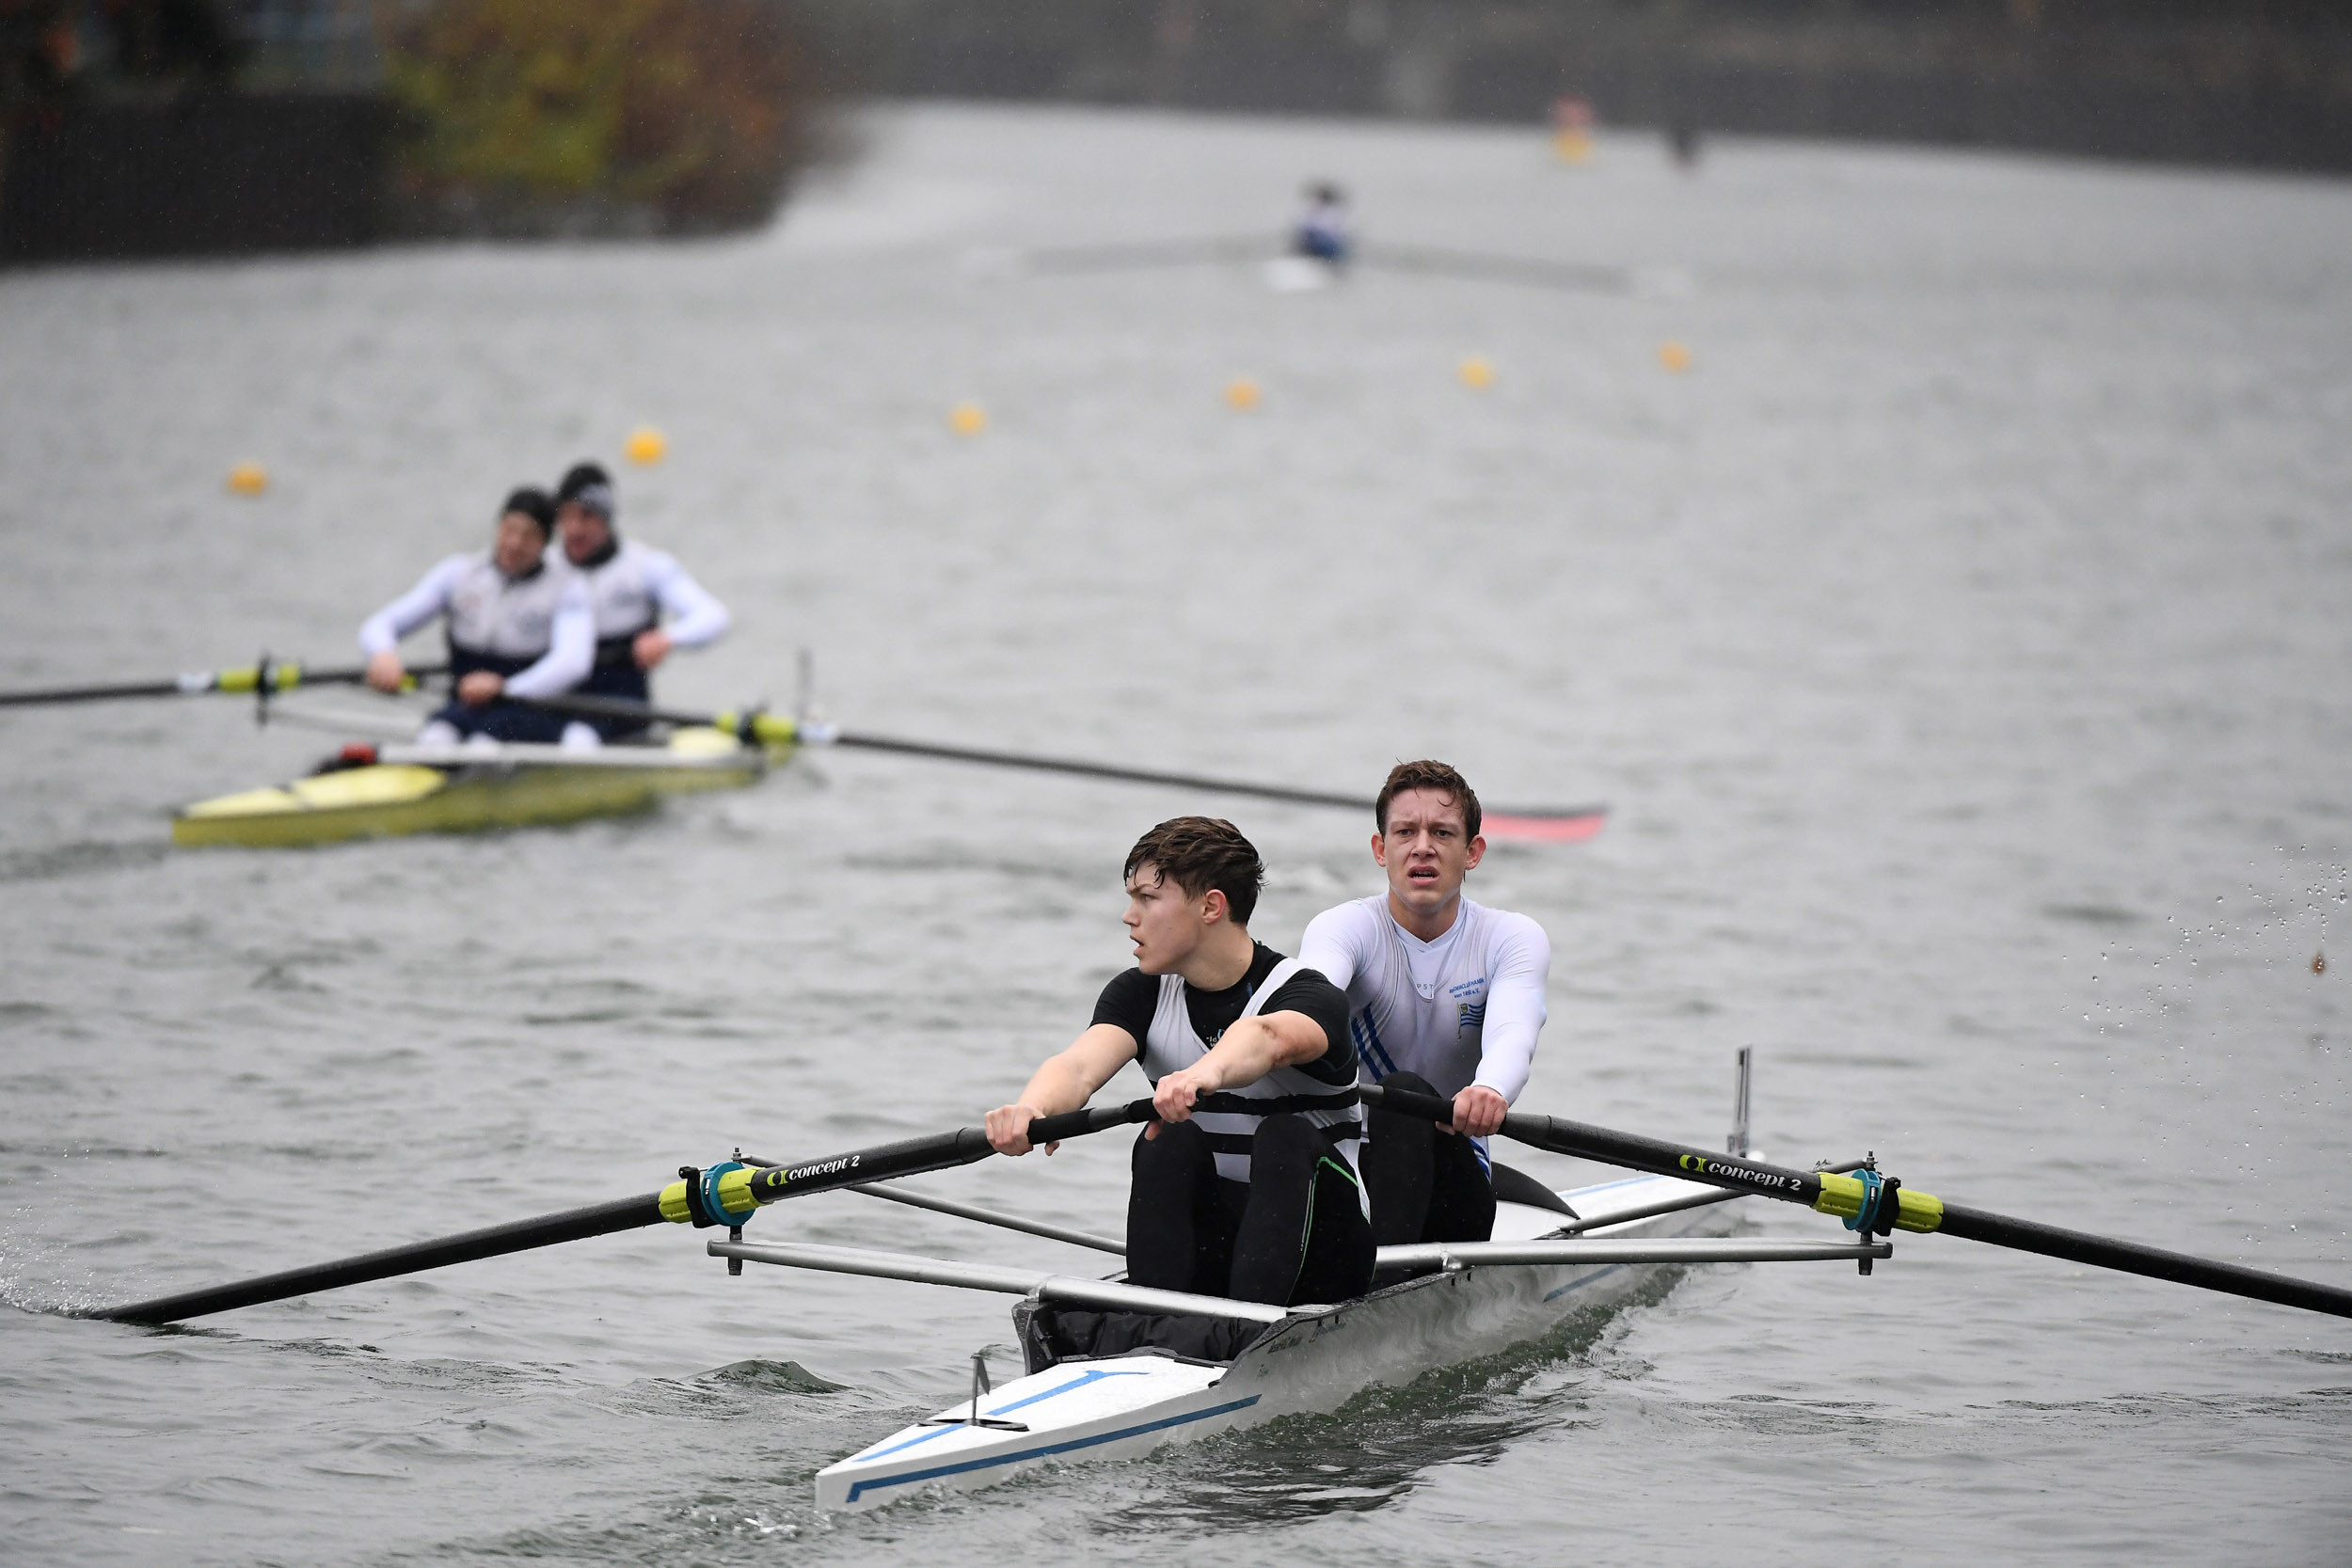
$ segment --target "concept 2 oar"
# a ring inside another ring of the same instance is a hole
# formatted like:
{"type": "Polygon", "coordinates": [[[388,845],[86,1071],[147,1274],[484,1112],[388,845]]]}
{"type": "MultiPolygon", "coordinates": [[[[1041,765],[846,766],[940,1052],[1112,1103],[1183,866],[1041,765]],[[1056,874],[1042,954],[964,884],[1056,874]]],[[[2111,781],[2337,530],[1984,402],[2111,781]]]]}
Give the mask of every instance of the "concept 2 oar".
{"type": "MultiPolygon", "coordinates": [[[[606,697],[570,695],[512,700],[557,713],[719,728],[751,742],[773,745],[821,744],[980,765],[1244,796],[1285,802],[1370,812],[1371,800],[1354,795],[1133,768],[1121,765],[989,750],[863,734],[759,712],[686,713],[606,697]]],[[[1597,832],[1608,811],[1605,805],[1486,811],[1482,829],[1487,836],[1552,842],[1578,842],[1597,832]]]]}
{"type": "MultiPolygon", "coordinates": [[[[37,705],[213,693],[249,694],[264,697],[306,686],[362,684],[367,672],[361,667],[310,669],[294,661],[277,661],[264,657],[258,665],[183,673],[164,680],[7,691],[0,691],[0,706],[37,705]]],[[[410,668],[403,689],[414,690],[421,679],[446,673],[445,664],[410,668]]]]}
{"type": "MultiPolygon", "coordinates": [[[[682,1167],[679,1179],[660,1191],[215,1287],[84,1314],[113,1322],[152,1326],[326,1291],[668,1222],[738,1228],[761,1206],[814,1193],[971,1164],[993,1153],[981,1129],[961,1130],[856,1150],[820,1160],[764,1167],[729,1160],[705,1169],[682,1167]]],[[[1034,1121],[1030,1136],[1039,1145],[1152,1119],[1152,1101],[1146,1099],[1120,1105],[1077,1111],[1034,1121]]]]}
{"type": "MultiPolygon", "coordinates": [[[[1954,1205],[1867,1170],[1851,1174],[1788,1169],[1559,1118],[1512,1112],[1501,1131],[1513,1139],[1560,1154],[1714,1185],[1740,1194],[1797,1203],[1842,1219],[1850,1229],[1885,1236],[1895,1230],[1944,1234],[2331,1315],[2352,1318],[2352,1291],[1954,1205]]],[[[1452,1119],[1452,1101],[1384,1086],[1362,1088],[1364,1103],[1443,1123],[1452,1119]]]]}

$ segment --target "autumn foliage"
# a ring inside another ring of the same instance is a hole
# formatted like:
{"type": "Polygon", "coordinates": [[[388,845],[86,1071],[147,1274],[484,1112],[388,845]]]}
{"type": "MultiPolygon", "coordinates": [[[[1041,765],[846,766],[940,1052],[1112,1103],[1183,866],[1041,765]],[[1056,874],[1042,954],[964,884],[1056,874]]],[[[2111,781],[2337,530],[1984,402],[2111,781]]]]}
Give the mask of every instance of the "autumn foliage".
{"type": "Polygon", "coordinates": [[[422,4],[394,2],[379,14],[388,86],[410,125],[398,171],[404,195],[450,209],[530,213],[635,212],[669,231],[736,228],[761,223],[773,212],[809,141],[807,59],[784,0],[429,0],[422,4]]]}

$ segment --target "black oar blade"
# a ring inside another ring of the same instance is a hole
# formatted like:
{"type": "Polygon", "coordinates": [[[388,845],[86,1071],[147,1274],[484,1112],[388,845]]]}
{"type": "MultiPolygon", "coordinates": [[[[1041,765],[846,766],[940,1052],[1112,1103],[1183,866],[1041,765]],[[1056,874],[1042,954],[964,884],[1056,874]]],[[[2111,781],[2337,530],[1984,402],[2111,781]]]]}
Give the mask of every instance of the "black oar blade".
{"type": "Polygon", "coordinates": [[[2336,1316],[2352,1318],[2352,1291],[2119,1240],[2105,1238],[1947,1203],[1939,1232],[2080,1263],[2336,1316]]]}
{"type": "Polygon", "coordinates": [[[493,1227],[452,1236],[87,1314],[109,1321],[152,1326],[246,1307],[661,1223],[660,1194],[656,1193],[493,1227]]]}

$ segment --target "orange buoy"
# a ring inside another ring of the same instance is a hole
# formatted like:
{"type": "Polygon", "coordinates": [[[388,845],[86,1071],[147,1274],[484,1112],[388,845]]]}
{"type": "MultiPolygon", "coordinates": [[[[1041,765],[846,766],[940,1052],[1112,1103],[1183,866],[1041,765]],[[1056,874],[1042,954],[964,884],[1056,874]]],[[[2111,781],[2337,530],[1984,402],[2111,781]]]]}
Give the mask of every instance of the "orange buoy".
{"type": "Polygon", "coordinates": [[[987,417],[982,407],[976,403],[967,401],[955,404],[948,416],[949,426],[955,434],[965,436],[977,436],[986,428],[987,417]]]}
{"type": "Polygon", "coordinates": [[[268,474],[262,465],[252,462],[242,462],[233,467],[228,476],[226,483],[230,492],[240,496],[258,497],[265,492],[269,483],[268,474]]]}
{"type": "Polygon", "coordinates": [[[1228,405],[1237,410],[1254,409],[1262,400],[1262,388],[1254,379],[1245,376],[1233,378],[1226,387],[1223,395],[1228,405]]]}
{"type": "Polygon", "coordinates": [[[657,465],[666,457],[667,444],[665,436],[656,427],[645,425],[637,428],[628,436],[624,451],[628,458],[639,466],[657,465]]]}
{"type": "Polygon", "coordinates": [[[1680,341],[1670,340],[1661,344],[1658,353],[1658,358],[1662,367],[1670,372],[1678,373],[1685,372],[1691,367],[1692,356],[1690,348],[1680,341]]]}

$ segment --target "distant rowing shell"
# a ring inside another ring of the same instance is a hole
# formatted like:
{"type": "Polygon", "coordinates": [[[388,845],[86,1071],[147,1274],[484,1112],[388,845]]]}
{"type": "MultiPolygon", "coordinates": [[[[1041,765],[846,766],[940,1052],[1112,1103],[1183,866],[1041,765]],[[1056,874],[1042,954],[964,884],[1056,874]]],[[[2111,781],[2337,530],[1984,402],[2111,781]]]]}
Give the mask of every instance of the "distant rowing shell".
{"type": "Polygon", "coordinates": [[[292,847],[427,832],[456,832],[560,824],[648,810],[664,796],[748,786],[764,775],[772,752],[714,729],[687,728],[675,733],[665,746],[617,745],[593,750],[515,743],[493,746],[389,746],[380,749],[377,763],[322,773],[282,786],[249,790],[194,803],[175,815],[172,842],[179,847],[292,847]]]}

